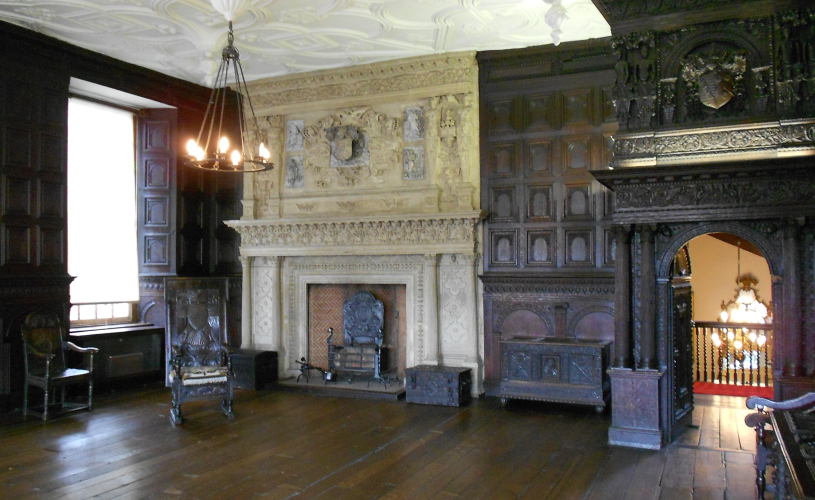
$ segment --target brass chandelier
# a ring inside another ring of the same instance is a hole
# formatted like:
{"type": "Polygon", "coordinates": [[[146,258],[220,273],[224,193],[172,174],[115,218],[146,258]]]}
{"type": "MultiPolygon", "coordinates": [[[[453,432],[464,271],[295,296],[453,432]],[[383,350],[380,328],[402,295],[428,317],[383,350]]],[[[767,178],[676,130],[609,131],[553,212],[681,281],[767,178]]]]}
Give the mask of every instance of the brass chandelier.
{"type": "Polygon", "coordinates": [[[260,172],[272,169],[274,165],[269,161],[270,152],[260,140],[260,132],[240,61],[239,51],[234,45],[234,37],[231,16],[226,15],[229,23],[227,44],[222,51],[222,58],[216,74],[211,95],[198,136],[197,140],[191,139],[187,144],[188,159],[185,165],[207,171],[234,173],[245,173],[260,172]],[[237,86],[236,97],[237,101],[240,142],[239,147],[229,152],[230,143],[222,133],[227,96],[226,87],[231,68],[237,86]],[[251,123],[253,127],[250,132],[246,106],[251,114],[251,123]],[[257,147],[252,146],[253,139],[259,142],[257,147]],[[248,106],[243,105],[244,97],[248,106]]]}

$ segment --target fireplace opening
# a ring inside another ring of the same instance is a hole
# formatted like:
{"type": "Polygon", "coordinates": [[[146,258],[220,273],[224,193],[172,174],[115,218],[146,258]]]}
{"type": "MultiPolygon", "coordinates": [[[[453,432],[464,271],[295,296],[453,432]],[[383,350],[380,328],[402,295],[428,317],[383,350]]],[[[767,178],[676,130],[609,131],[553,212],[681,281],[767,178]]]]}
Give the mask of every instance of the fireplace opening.
{"type": "Polygon", "coordinates": [[[404,371],[406,367],[406,286],[402,284],[309,284],[308,289],[308,361],[310,365],[328,370],[328,328],[333,328],[335,333],[332,339],[332,345],[343,345],[343,304],[358,292],[363,291],[369,292],[384,305],[383,349],[382,370],[393,376],[398,374],[399,380],[404,380],[404,371]]]}

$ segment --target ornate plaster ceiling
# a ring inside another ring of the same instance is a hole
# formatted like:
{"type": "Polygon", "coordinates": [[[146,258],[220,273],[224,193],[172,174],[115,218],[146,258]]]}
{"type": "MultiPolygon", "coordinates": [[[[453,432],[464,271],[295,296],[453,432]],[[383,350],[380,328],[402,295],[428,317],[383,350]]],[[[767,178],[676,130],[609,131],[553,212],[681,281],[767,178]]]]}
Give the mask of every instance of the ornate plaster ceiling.
{"type": "MultiPolygon", "coordinates": [[[[254,0],[248,10],[234,21],[235,45],[239,48],[247,81],[292,73],[367,63],[390,59],[454,51],[507,49],[552,43],[552,29],[543,19],[551,6],[541,0],[254,0]]],[[[209,84],[220,59],[220,50],[226,43],[227,22],[206,0],[0,0],[0,20],[10,22],[106,55],[197,83],[209,84]]],[[[562,0],[569,18],[561,26],[564,41],[610,36],[610,27],[590,0],[562,0]]]]}

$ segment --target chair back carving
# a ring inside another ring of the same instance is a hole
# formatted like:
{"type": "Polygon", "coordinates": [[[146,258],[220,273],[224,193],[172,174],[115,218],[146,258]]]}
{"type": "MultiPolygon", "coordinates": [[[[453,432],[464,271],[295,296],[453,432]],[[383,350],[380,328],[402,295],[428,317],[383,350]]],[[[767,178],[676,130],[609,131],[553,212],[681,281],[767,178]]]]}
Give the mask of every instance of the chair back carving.
{"type": "Polygon", "coordinates": [[[66,368],[64,353],[65,348],[64,341],[64,330],[57,314],[45,311],[38,311],[28,314],[25,318],[21,329],[25,351],[25,361],[27,365],[27,372],[34,373],[43,373],[45,369],[45,358],[29,355],[31,350],[43,354],[50,355],[51,371],[58,373],[66,368]]]}
{"type": "Polygon", "coordinates": [[[217,294],[217,290],[206,289],[202,290],[182,290],[176,294],[173,306],[175,310],[174,336],[172,342],[182,355],[182,366],[214,366],[222,364],[221,353],[221,313],[222,305],[217,294]]]}
{"type": "Polygon", "coordinates": [[[167,278],[165,282],[165,293],[167,321],[167,360],[180,357],[182,367],[211,366],[219,366],[224,364],[222,347],[227,339],[226,326],[226,301],[227,295],[226,280],[221,278],[167,278]]]}
{"type": "Polygon", "coordinates": [[[384,322],[384,305],[369,292],[362,291],[357,293],[350,299],[344,302],[343,309],[343,328],[345,345],[351,346],[361,344],[374,344],[381,345],[383,334],[382,330],[384,322]]]}

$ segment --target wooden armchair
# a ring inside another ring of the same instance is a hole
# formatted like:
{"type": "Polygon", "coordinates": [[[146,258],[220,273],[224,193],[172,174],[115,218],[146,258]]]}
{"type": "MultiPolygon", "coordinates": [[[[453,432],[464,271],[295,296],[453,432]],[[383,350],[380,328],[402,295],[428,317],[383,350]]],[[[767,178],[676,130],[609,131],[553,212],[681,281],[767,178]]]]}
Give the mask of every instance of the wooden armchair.
{"type": "Polygon", "coordinates": [[[166,279],[165,287],[168,339],[168,381],[172,389],[171,420],[174,426],[183,423],[181,404],[186,401],[220,399],[223,412],[229,420],[235,419],[232,407],[234,376],[230,351],[223,344],[226,338],[226,281],[221,279],[166,279]]]}
{"type": "Polygon", "coordinates": [[[756,396],[750,397],[746,400],[747,407],[758,411],[745,417],[745,424],[755,429],[757,442],[756,467],[756,482],[758,498],[763,500],[767,491],[775,494],[775,498],[793,500],[815,498],[815,393],[809,393],[800,397],[784,401],[774,401],[756,396]],[[767,466],[774,467],[773,484],[768,485],[765,476],[767,466]]]}
{"type": "Polygon", "coordinates": [[[98,349],[92,347],[81,348],[65,340],[67,334],[56,313],[41,311],[28,314],[24,320],[22,328],[25,373],[23,411],[24,415],[32,414],[46,420],[50,417],[49,408],[54,403],[56,391],[60,389],[60,408],[62,412],[83,409],[92,410],[93,377],[93,354],[98,353],[98,349]],[[83,403],[66,402],[65,393],[67,385],[88,384],[88,397],[87,404],[83,403]],[[80,353],[85,357],[87,369],[71,368],[66,367],[65,353],[66,349],[80,353]],[[42,411],[35,411],[29,407],[29,386],[40,387],[44,392],[42,411]]]}

